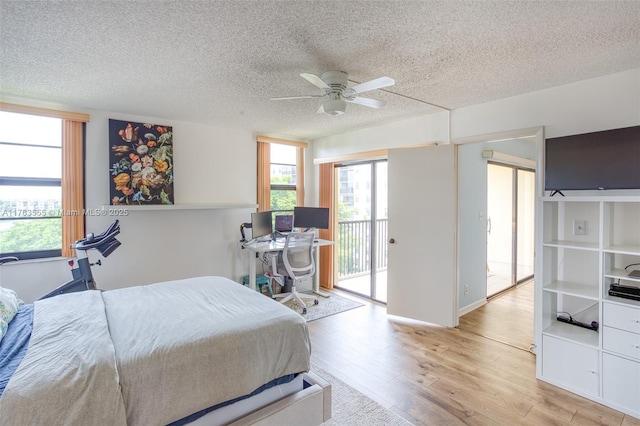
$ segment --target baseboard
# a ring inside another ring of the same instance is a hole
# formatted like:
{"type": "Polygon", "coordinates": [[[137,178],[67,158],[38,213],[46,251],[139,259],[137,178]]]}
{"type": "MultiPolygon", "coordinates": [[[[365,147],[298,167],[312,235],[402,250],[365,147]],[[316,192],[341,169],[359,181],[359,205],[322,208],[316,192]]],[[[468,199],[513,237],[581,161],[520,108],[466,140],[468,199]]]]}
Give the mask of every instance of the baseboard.
{"type": "Polygon", "coordinates": [[[483,306],[487,303],[486,299],[483,299],[471,304],[459,309],[458,315],[460,317],[467,314],[480,307],[483,306]]]}

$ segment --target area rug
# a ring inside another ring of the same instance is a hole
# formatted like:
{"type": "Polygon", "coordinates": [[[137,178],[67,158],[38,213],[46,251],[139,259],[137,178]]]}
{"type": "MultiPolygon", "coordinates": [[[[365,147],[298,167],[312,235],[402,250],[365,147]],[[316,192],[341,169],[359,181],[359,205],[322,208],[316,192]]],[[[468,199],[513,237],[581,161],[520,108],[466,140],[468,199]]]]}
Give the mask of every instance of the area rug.
{"type": "Polygon", "coordinates": [[[364,304],[340,296],[334,293],[332,293],[330,297],[326,298],[321,296],[318,296],[319,305],[314,305],[310,303],[307,304],[307,314],[302,314],[302,309],[296,302],[292,300],[285,302],[285,305],[299,313],[307,320],[307,322],[315,320],[342,312],[359,307],[364,306],[364,304]]]}
{"type": "Polygon", "coordinates": [[[332,419],[322,424],[328,426],[410,426],[411,424],[402,418],[348,385],[329,373],[313,364],[312,371],[327,381],[331,384],[332,414],[332,419]]]}

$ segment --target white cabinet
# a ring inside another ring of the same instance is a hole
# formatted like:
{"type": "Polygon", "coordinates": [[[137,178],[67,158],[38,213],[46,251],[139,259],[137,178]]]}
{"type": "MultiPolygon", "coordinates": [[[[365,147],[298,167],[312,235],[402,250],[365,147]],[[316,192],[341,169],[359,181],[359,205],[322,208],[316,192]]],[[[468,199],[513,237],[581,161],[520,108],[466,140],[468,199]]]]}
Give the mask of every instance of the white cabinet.
{"type": "Polygon", "coordinates": [[[640,196],[617,196],[559,197],[539,198],[542,227],[538,230],[536,284],[537,297],[536,322],[538,349],[538,378],[544,380],[634,416],[640,418],[640,302],[608,295],[611,284],[640,287],[640,278],[628,277],[629,270],[640,268],[631,264],[640,263],[640,196]],[[559,321],[558,317],[567,318],[589,325],[597,326],[597,331],[559,321]]]}
{"type": "Polygon", "coordinates": [[[612,327],[622,330],[625,330],[633,333],[640,334],[640,306],[624,305],[609,302],[603,304],[603,312],[606,325],[612,327]]]}
{"type": "Polygon", "coordinates": [[[557,385],[585,392],[592,395],[597,396],[599,387],[599,368],[598,351],[593,348],[586,347],[582,345],[548,336],[543,336],[543,374],[549,381],[557,385]]]}
{"type": "Polygon", "coordinates": [[[607,353],[603,353],[603,399],[607,401],[616,408],[630,410],[631,412],[640,413],[640,362],[636,362],[607,353]],[[624,377],[624,380],[619,379],[624,377]]]}
{"type": "Polygon", "coordinates": [[[604,326],[603,329],[603,350],[614,352],[637,360],[640,360],[640,334],[632,333],[604,326]]]}

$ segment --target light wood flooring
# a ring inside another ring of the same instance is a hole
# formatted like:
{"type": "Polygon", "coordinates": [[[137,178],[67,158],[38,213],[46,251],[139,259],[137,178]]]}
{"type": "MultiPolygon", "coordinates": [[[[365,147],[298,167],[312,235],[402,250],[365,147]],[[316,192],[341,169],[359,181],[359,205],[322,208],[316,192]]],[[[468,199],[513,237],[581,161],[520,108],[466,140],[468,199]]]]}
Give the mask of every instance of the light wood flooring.
{"type": "Polygon", "coordinates": [[[465,315],[459,319],[459,327],[465,331],[481,335],[487,338],[525,350],[530,350],[534,342],[534,281],[519,285],[515,290],[510,290],[493,298],[485,305],[465,315]]]}
{"type": "Polygon", "coordinates": [[[523,307],[527,298],[533,299],[532,285],[521,287],[463,317],[458,328],[450,329],[387,316],[385,306],[369,303],[362,307],[310,322],[309,327],[312,343],[312,362],[415,425],[640,425],[639,420],[535,379],[535,356],[527,350],[533,341],[532,302],[528,311],[523,307]],[[502,326],[496,331],[496,322],[502,326]]]}

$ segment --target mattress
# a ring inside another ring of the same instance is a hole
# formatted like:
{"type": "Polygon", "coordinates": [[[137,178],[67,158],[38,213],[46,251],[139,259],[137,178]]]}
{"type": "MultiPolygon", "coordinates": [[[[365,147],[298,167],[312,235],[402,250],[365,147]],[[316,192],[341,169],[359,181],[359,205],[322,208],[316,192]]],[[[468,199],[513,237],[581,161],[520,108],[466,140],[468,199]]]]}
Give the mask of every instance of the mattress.
{"type": "Polygon", "coordinates": [[[222,277],[199,277],[190,279],[103,292],[89,291],[59,296],[34,303],[34,328],[27,354],[8,384],[0,400],[0,411],[11,414],[11,422],[23,424],[50,424],[58,419],[71,423],[102,424],[168,424],[213,406],[248,395],[274,380],[310,370],[310,344],[305,320],[292,310],[241,285],[222,277]]]}

